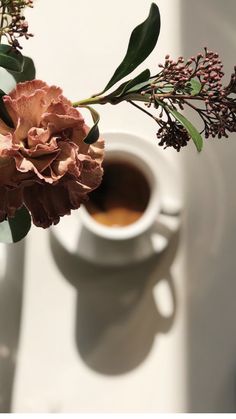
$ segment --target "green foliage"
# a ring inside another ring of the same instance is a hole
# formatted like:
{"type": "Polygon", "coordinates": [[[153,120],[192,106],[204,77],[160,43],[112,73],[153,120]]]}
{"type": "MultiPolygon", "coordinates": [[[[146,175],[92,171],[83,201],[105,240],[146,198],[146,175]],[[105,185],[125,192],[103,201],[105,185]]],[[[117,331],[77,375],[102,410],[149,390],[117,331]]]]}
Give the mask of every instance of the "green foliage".
{"type": "Polygon", "coordinates": [[[177,111],[169,107],[168,108],[169,112],[183,125],[189,134],[193,141],[196,147],[199,152],[202,150],[203,144],[203,140],[201,135],[198,131],[186,117],[181,114],[177,111]]]}
{"type": "Polygon", "coordinates": [[[152,3],[149,15],[147,19],[141,24],[136,27],[133,31],[131,35],[129,43],[127,52],[123,60],[116,70],[114,74],[102,93],[106,91],[119,81],[132,72],[148,57],[153,50],[156,45],[159,36],[160,30],[160,15],[158,7],[155,3],[152,3]]]}
{"type": "Polygon", "coordinates": [[[191,88],[191,95],[194,96],[198,95],[201,91],[202,87],[202,85],[198,80],[194,79],[193,78],[190,82],[191,88]]]}
{"type": "MultiPolygon", "coordinates": [[[[35,78],[36,70],[32,59],[28,57],[25,57],[21,55],[21,56],[23,60],[22,71],[20,72],[13,71],[9,69],[7,69],[8,73],[12,75],[14,78],[16,83],[32,80],[35,78]]],[[[7,95],[6,94],[3,90],[0,89],[0,117],[9,127],[13,127],[13,123],[6,109],[5,105],[3,101],[3,96],[7,95]]],[[[1,46],[0,44],[0,50],[1,48],[2,44],[1,46]]]]}
{"type": "Polygon", "coordinates": [[[22,54],[11,47],[11,46],[3,44],[0,44],[0,67],[2,67],[9,71],[20,72],[23,70],[24,58],[22,54]]]}
{"type": "Polygon", "coordinates": [[[118,98],[123,96],[127,93],[134,90],[135,91],[141,86],[139,85],[146,86],[149,84],[150,74],[150,70],[147,69],[142,72],[136,77],[135,78],[123,83],[113,92],[107,96],[106,95],[106,99],[118,98]]]}
{"type": "Polygon", "coordinates": [[[23,65],[22,72],[16,72],[7,70],[9,71],[9,72],[14,78],[16,82],[16,83],[28,81],[35,79],[36,73],[35,65],[34,64],[33,60],[29,57],[24,56],[23,59],[23,65]]]}
{"type": "Polygon", "coordinates": [[[15,243],[23,239],[28,233],[31,227],[31,219],[30,215],[28,211],[25,207],[23,207],[17,211],[14,218],[10,218],[0,223],[0,242],[9,244],[11,243],[15,243]]]}
{"type": "MultiPolygon", "coordinates": [[[[135,93],[139,93],[146,87],[150,86],[155,79],[157,77],[149,77],[148,79],[142,82],[141,81],[133,86],[128,86],[128,90],[125,92],[128,94],[135,93]]],[[[145,71],[147,71],[146,69],[145,71]]]]}
{"type": "Polygon", "coordinates": [[[99,138],[100,133],[99,132],[98,124],[100,120],[100,116],[98,112],[93,108],[90,106],[79,106],[87,109],[90,111],[94,124],[83,141],[87,144],[92,144],[96,142],[99,138]]]}

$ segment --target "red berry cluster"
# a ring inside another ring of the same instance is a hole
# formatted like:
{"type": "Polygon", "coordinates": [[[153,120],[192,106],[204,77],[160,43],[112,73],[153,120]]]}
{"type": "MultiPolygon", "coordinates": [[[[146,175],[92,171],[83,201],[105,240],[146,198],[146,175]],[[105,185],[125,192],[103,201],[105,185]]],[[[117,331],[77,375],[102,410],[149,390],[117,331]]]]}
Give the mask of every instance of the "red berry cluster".
{"type": "Polygon", "coordinates": [[[205,48],[203,54],[199,53],[196,57],[192,57],[185,62],[184,58],[180,57],[175,61],[171,59],[169,55],[165,56],[165,64],[159,64],[160,72],[152,79],[152,83],[140,93],[144,95],[150,94],[150,100],[147,107],[153,106],[161,111],[156,120],[160,127],[156,137],[161,140],[159,144],[167,147],[172,146],[178,151],[187,144],[189,137],[188,133],[173,116],[173,112],[170,112],[170,108],[174,110],[182,110],[186,107],[191,107],[199,116],[203,124],[203,128],[201,132],[207,138],[211,136],[220,138],[224,137],[228,138],[228,133],[232,132],[236,132],[236,102],[235,98],[236,88],[236,66],[227,87],[223,87],[222,81],[224,74],[222,70],[223,66],[218,54],[205,48]]]}

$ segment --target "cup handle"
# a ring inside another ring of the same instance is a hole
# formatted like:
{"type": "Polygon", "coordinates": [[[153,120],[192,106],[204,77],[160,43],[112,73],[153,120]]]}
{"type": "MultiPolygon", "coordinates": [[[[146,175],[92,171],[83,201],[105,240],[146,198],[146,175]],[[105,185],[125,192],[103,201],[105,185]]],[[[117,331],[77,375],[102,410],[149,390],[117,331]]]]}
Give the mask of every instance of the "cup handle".
{"type": "Polygon", "coordinates": [[[180,216],[178,215],[169,215],[162,213],[160,213],[151,231],[151,238],[153,249],[155,253],[160,253],[165,250],[172,236],[178,231],[180,223],[180,216]]]}

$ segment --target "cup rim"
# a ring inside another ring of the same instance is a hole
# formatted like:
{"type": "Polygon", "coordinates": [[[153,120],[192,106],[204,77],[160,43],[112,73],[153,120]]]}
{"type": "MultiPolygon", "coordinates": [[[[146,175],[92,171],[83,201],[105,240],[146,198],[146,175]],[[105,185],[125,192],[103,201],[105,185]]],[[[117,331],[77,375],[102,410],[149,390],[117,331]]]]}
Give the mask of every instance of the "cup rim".
{"type": "Polygon", "coordinates": [[[102,238],[116,241],[121,240],[133,239],[149,230],[154,223],[160,210],[160,187],[158,178],[155,170],[153,170],[153,144],[145,138],[136,135],[132,133],[119,131],[111,131],[107,132],[103,132],[102,135],[107,141],[105,154],[125,154],[131,158],[131,163],[135,160],[139,162],[138,164],[144,175],[148,181],[150,186],[150,198],[147,207],[141,217],[136,221],[128,226],[120,227],[112,227],[106,226],[96,221],[88,212],[84,205],[81,206],[80,211],[81,217],[85,227],[93,233],[102,238]],[[127,136],[133,140],[130,142],[124,141],[127,136]],[[146,148],[138,147],[137,141],[142,145],[146,148]],[[144,166],[147,170],[145,174],[144,166]]]}

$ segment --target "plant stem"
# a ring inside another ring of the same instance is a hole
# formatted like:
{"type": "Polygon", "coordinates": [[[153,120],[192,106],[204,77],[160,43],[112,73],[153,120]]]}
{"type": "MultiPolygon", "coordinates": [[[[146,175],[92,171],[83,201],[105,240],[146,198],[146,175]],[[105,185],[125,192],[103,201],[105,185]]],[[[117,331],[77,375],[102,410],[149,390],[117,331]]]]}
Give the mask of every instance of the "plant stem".
{"type": "Polygon", "coordinates": [[[155,98],[163,99],[161,98],[170,99],[183,99],[198,100],[202,100],[202,96],[197,96],[181,94],[163,93],[164,94],[160,93],[161,94],[154,94],[155,98]]]}
{"type": "Polygon", "coordinates": [[[95,104],[103,104],[107,102],[104,102],[104,98],[100,96],[94,96],[96,97],[91,97],[83,100],[77,101],[72,104],[74,108],[81,106],[83,106],[95,104]]]}
{"type": "Polygon", "coordinates": [[[127,102],[129,103],[143,112],[149,116],[157,122],[157,118],[149,112],[144,109],[140,106],[130,100],[130,101],[127,102]]]}
{"type": "MultiPolygon", "coordinates": [[[[1,19],[0,25],[0,29],[4,28],[3,27],[4,21],[5,10],[5,6],[6,5],[2,6],[1,19]]],[[[0,44],[1,42],[2,34],[2,30],[0,33],[0,44]]]]}
{"type": "Polygon", "coordinates": [[[150,98],[150,95],[132,94],[128,94],[128,95],[118,98],[120,97],[113,97],[109,95],[107,96],[93,96],[89,98],[83,100],[77,101],[72,104],[75,108],[80,106],[93,105],[98,104],[103,105],[109,103],[115,105],[119,103],[124,101],[128,101],[128,102],[132,100],[135,101],[145,102],[149,102],[150,98]]]}

